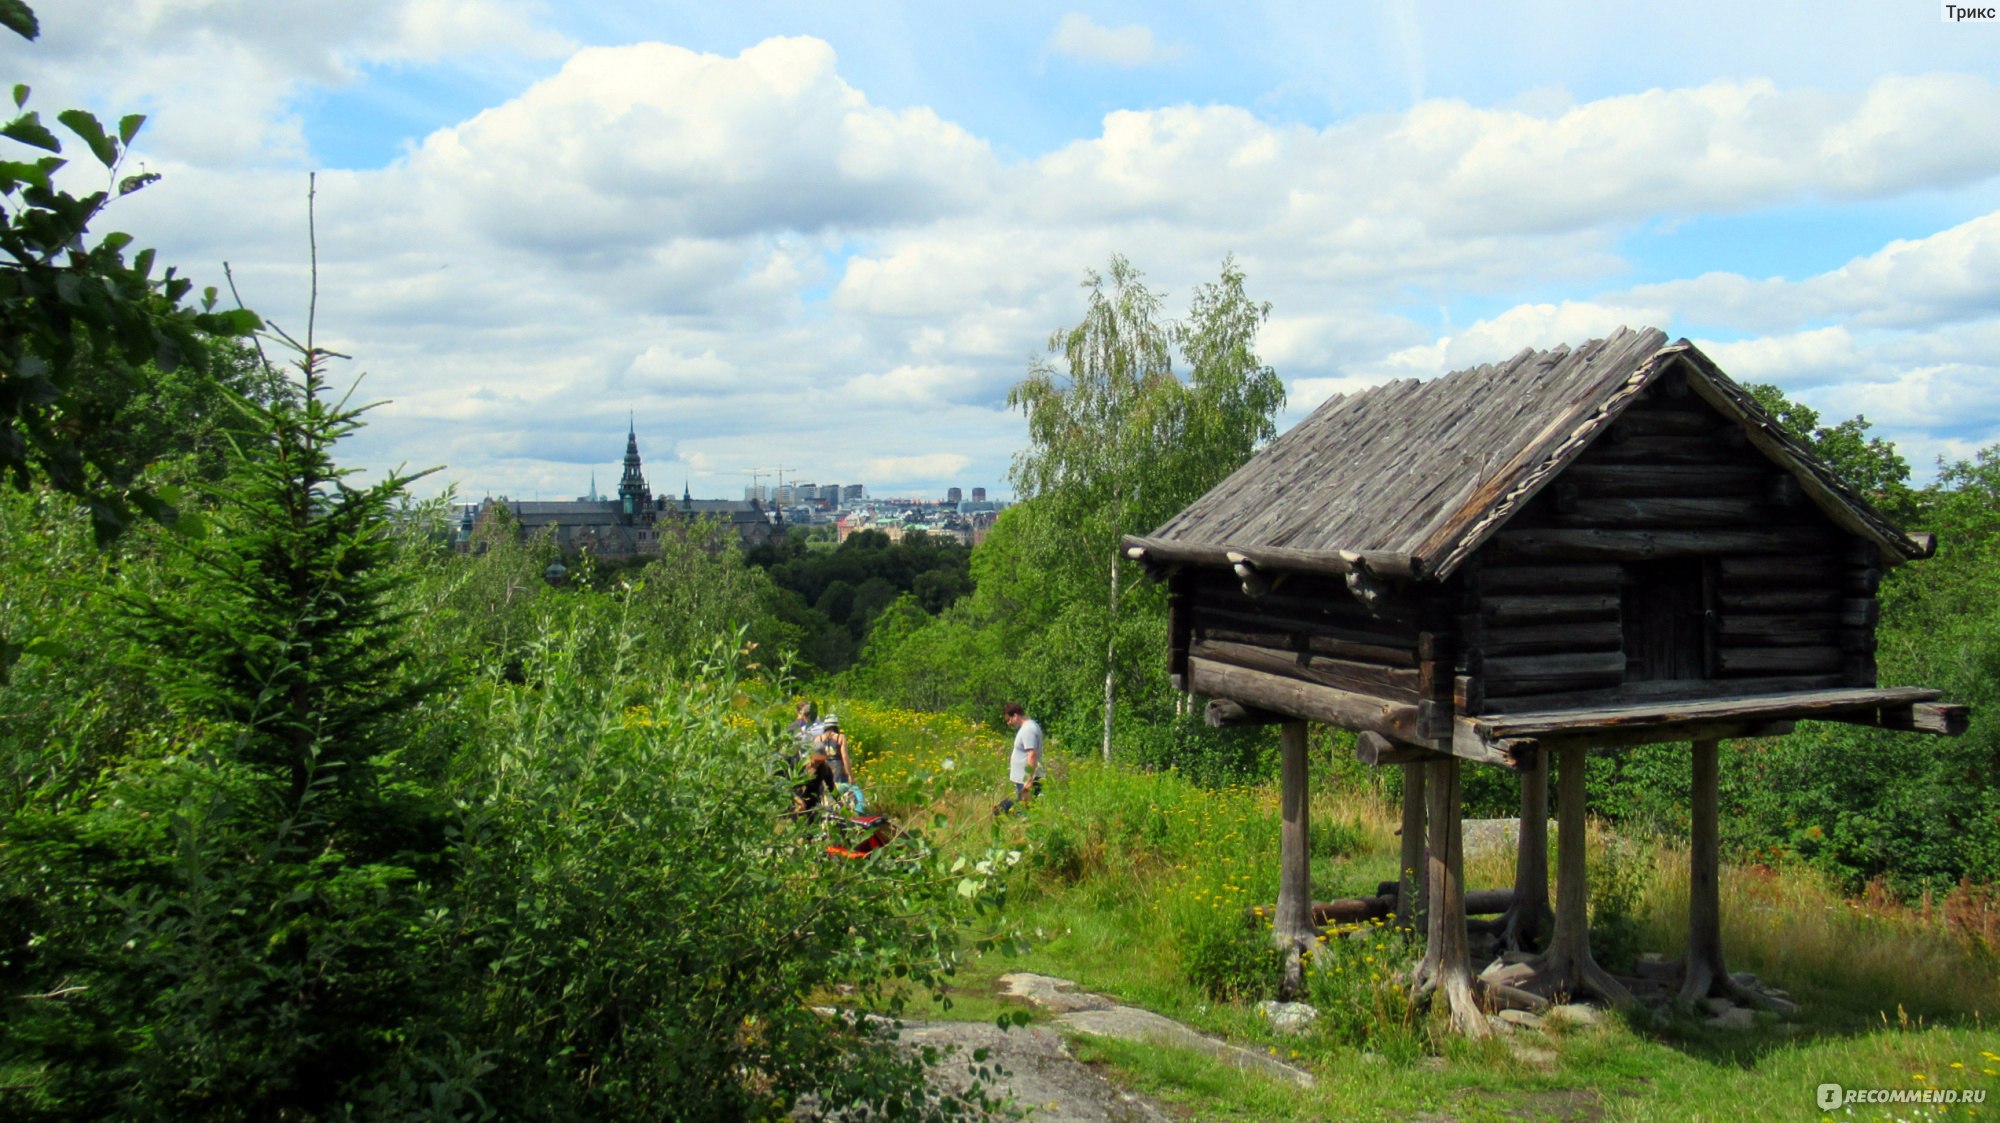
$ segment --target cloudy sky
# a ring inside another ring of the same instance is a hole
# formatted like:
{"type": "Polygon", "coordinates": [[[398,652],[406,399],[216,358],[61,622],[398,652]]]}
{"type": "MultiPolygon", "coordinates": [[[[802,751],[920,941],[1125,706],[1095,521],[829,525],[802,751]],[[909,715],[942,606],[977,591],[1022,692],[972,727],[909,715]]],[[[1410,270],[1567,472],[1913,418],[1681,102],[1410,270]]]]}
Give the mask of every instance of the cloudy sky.
{"type": "Polygon", "coordinates": [[[346,455],[364,467],[440,465],[462,495],[568,496],[614,483],[630,414],[655,489],[738,496],[754,468],[911,496],[982,485],[1001,493],[1026,425],[1004,400],[1055,330],[1078,320],[1083,273],[1125,253],[1176,313],[1231,253],[1273,311],[1260,350],[1288,383],[1288,424],[1334,393],[1398,377],[1424,377],[1634,323],[1694,338],[1738,380],[1771,382],[1836,418],[1865,414],[1920,470],[2000,440],[2000,23],[1945,23],[1936,0],[1632,2],[996,5],[482,0],[40,0],[41,40],[0,45],[6,72],[34,86],[33,108],[149,113],[134,159],[165,177],[106,217],[205,284],[231,263],[246,303],[290,331],[303,331],[308,291],[307,172],[318,171],[319,341],[351,355],[362,399],[387,399],[346,455]]]}

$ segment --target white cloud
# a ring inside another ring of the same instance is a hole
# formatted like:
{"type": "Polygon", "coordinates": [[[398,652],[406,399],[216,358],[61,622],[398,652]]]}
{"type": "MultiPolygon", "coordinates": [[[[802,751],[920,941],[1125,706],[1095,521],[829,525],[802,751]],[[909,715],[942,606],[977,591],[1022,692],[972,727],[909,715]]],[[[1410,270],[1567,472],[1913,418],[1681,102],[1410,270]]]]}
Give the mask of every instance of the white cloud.
{"type": "MultiPolygon", "coordinates": [[[[2000,412],[1980,381],[2000,382],[2000,212],[1869,250],[1840,268],[1800,278],[1720,272],[1630,286],[1625,235],[1663,219],[1889,197],[2000,176],[2000,88],[1986,78],[1922,73],[1823,91],[1749,78],[1579,100],[1550,85],[1491,106],[1450,98],[1323,122],[1277,121],[1225,102],[1110,110],[1093,133],[1016,158],[920,104],[884,104],[851,82],[825,40],[779,36],[721,55],[658,42],[575,50],[555,72],[424,138],[390,167],[320,176],[321,333],[372,372],[362,396],[395,398],[351,448],[369,462],[450,460],[453,476],[487,488],[573,493],[617,462],[630,409],[650,467],[725,481],[737,466],[798,463],[816,477],[925,491],[953,483],[997,489],[1025,429],[1003,399],[1056,330],[1082,314],[1081,274],[1126,252],[1176,316],[1230,252],[1274,311],[1259,346],[1291,386],[1293,419],[1333,392],[1455,369],[1642,323],[1704,332],[1732,375],[1782,384],[1838,417],[1860,410],[1931,448],[2000,435],[2000,412]]],[[[200,35],[161,16],[140,30],[174,67],[224,71],[161,89],[157,125],[190,129],[151,157],[168,179],[115,209],[116,223],[205,279],[231,259],[250,303],[297,330],[306,292],[300,91],[459,50],[547,50],[537,8],[434,0],[421,6],[369,8],[381,26],[359,32],[306,5],[287,26],[244,5],[188,16],[200,35]]],[[[168,68],[74,29],[48,71],[155,82],[168,68]]],[[[1077,15],[1074,30],[1148,44],[1117,58],[1161,57],[1147,28],[1104,29],[1077,15]]]]}
{"type": "Polygon", "coordinates": [[[1109,27],[1098,24],[1087,15],[1072,12],[1061,17],[1049,41],[1049,47],[1057,53],[1080,60],[1124,67],[1133,67],[1169,60],[1179,55],[1179,48],[1157,43],[1151,30],[1140,23],[1109,27]]]}
{"type": "Polygon", "coordinates": [[[504,104],[427,138],[409,160],[411,174],[431,190],[444,192],[485,237],[535,254],[618,259],[679,239],[729,239],[750,235],[909,225],[963,210],[978,203],[995,167],[987,145],[926,109],[894,111],[876,106],[837,76],[832,48],[817,39],[769,39],[729,59],[659,43],[580,50],[558,73],[504,104]]]}
{"type": "Polygon", "coordinates": [[[889,486],[915,484],[921,485],[933,480],[951,478],[962,474],[970,465],[971,459],[960,453],[934,453],[867,460],[861,469],[869,481],[879,480],[889,486]]]}

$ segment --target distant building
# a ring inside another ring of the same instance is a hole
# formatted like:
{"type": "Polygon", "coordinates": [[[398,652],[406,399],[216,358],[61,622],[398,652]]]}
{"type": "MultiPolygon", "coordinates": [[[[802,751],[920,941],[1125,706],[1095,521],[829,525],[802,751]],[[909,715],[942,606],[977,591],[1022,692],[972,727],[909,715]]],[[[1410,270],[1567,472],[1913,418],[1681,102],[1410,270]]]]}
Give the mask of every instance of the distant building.
{"type": "Polygon", "coordinates": [[[841,496],[844,503],[858,501],[865,498],[865,487],[860,484],[849,484],[843,486],[841,496]]]}
{"type": "Polygon", "coordinates": [[[961,488],[954,486],[947,489],[946,503],[955,505],[963,501],[963,493],[961,488]]]}
{"type": "Polygon", "coordinates": [[[977,503],[982,503],[986,501],[987,497],[986,489],[983,487],[974,487],[971,491],[971,501],[977,503]]]}
{"type": "Polygon", "coordinates": [[[644,475],[634,427],[628,427],[628,441],[616,499],[595,498],[594,476],[590,497],[572,501],[521,501],[487,498],[473,511],[459,548],[468,548],[474,531],[495,519],[502,506],[510,512],[522,538],[546,532],[565,554],[588,552],[600,558],[624,558],[659,554],[660,535],[700,518],[717,518],[729,526],[746,549],[769,540],[776,526],[761,501],[693,500],[686,487],[680,501],[652,495],[644,475]]]}

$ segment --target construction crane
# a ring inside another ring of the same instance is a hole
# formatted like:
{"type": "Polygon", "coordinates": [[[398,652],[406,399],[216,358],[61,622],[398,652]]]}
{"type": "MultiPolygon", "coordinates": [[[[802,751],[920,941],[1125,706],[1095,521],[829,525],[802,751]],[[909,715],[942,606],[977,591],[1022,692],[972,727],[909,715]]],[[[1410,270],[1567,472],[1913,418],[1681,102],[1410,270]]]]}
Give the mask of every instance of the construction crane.
{"type": "Polygon", "coordinates": [[[761,479],[765,476],[780,470],[766,467],[766,468],[747,469],[739,470],[739,474],[749,475],[752,480],[752,490],[753,494],[761,485],[761,479]]]}

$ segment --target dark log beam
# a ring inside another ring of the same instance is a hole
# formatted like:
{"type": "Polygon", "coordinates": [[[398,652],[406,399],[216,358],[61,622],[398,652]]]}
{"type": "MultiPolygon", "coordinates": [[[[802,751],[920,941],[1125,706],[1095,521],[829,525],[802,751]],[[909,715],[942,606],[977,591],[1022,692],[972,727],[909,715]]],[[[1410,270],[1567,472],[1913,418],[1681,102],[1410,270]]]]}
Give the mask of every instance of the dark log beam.
{"type": "Polygon", "coordinates": [[[1832,535],[1815,526],[1795,527],[1667,530],[1543,529],[1502,530],[1492,542],[1500,557],[1525,560],[1561,559],[1623,561],[1709,556],[1730,553],[1814,553],[1831,544],[1832,535]]]}
{"type": "Polygon", "coordinates": [[[1191,633],[1204,639],[1292,651],[1307,651],[1336,658],[1408,668],[1418,664],[1415,649],[1406,643],[1400,645],[1379,636],[1316,620],[1269,614],[1237,612],[1202,605],[1192,613],[1191,633]]]}
{"type": "Polygon", "coordinates": [[[1419,741],[1419,710],[1414,703],[1396,702],[1194,656],[1190,658],[1190,688],[1193,693],[1233,700],[1243,705],[1357,731],[1373,730],[1402,741],[1419,741]]]}
{"type": "Polygon", "coordinates": [[[1558,711],[1575,711],[1663,704],[1670,700],[1716,700],[1788,693],[1814,692],[1853,685],[1846,682],[1840,675],[1813,675],[1805,676],[1768,676],[1699,681],[1663,680],[1621,683],[1617,688],[1589,691],[1490,698],[1480,707],[1461,707],[1461,712],[1493,716],[1508,716],[1558,711]]]}
{"type": "Polygon", "coordinates": [[[1719,463],[1659,465],[1580,462],[1570,466],[1563,475],[1586,494],[1596,498],[1674,496],[1757,495],[1779,474],[1764,466],[1719,463]]]}
{"type": "Polygon", "coordinates": [[[1703,498],[1667,497],[1634,497],[1630,498],[1578,499],[1561,511],[1563,522],[1583,526],[1613,528],[1634,528],[1695,529],[1724,525],[1750,525],[1768,521],[1771,516],[1770,508],[1760,499],[1739,497],[1703,498]]]}
{"type": "Polygon", "coordinates": [[[1491,764],[1517,772],[1533,767],[1538,748],[1534,739],[1489,736],[1472,718],[1459,717],[1454,720],[1450,749],[1451,755],[1462,759],[1491,764]]]}
{"type": "Polygon", "coordinates": [[[1415,744],[1394,741],[1378,733],[1370,731],[1359,734],[1356,739],[1355,756],[1360,763],[1371,766],[1422,764],[1432,763],[1449,755],[1428,747],[1415,744]]]}
{"type": "Polygon", "coordinates": [[[1413,560],[1410,556],[1370,551],[1320,552],[1277,547],[1198,544],[1140,536],[1126,536],[1123,541],[1125,555],[1134,560],[1151,560],[1160,564],[1178,563],[1227,568],[1232,566],[1231,554],[1240,556],[1258,570],[1297,572],[1333,576],[1345,576],[1358,563],[1384,578],[1405,579],[1417,576],[1413,560]]]}
{"type": "Polygon", "coordinates": [[[1329,658],[1308,653],[1292,653],[1244,644],[1197,640],[1190,649],[1190,658],[1229,664],[1386,699],[1418,699],[1418,674],[1415,670],[1391,668],[1375,664],[1329,658]]]}
{"type": "Polygon", "coordinates": [[[1563,594],[1589,592],[1615,592],[1623,581],[1623,569],[1613,564],[1550,564],[1509,566],[1486,565],[1469,574],[1466,580],[1467,588],[1486,596],[1498,594],[1563,594]]]}
{"type": "Polygon", "coordinates": [[[1892,730],[1919,732],[1944,736],[1960,736],[1969,727],[1970,707],[1966,705],[1937,702],[1921,702],[1903,706],[1889,706],[1875,711],[1872,717],[1864,720],[1865,714],[1841,719],[1851,724],[1866,725],[1892,730]]]}
{"type": "Polygon", "coordinates": [[[1223,728],[1277,724],[1290,720],[1286,715],[1243,705],[1231,700],[1218,698],[1209,700],[1204,709],[1204,723],[1213,728],[1223,728]]]}

